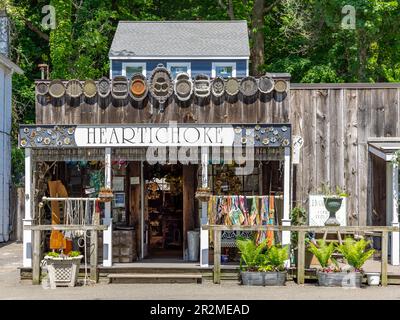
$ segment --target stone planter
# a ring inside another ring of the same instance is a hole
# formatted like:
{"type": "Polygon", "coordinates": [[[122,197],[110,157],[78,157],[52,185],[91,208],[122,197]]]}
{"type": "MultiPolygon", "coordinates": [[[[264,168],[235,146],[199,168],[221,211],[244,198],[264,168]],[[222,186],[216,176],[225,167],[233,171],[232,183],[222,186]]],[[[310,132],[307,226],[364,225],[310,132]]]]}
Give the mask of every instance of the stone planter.
{"type": "Polygon", "coordinates": [[[338,220],[336,218],[336,213],[340,208],[342,204],[343,198],[329,197],[325,197],[323,198],[325,207],[329,212],[329,217],[325,223],[326,226],[339,226],[340,224],[338,220]]]}
{"type": "Polygon", "coordinates": [[[361,286],[363,275],[359,272],[330,272],[330,273],[318,271],[317,274],[318,278],[318,282],[320,286],[331,287],[341,287],[356,288],[360,288],[361,286]]]}
{"type": "Polygon", "coordinates": [[[241,282],[243,285],[258,286],[284,286],[285,284],[287,271],[281,272],[258,272],[240,271],[241,278],[241,282]]]}
{"type": "Polygon", "coordinates": [[[84,255],[80,255],[76,257],[55,257],[45,256],[44,259],[46,261],[49,278],[51,284],[55,286],[65,286],[74,287],[77,281],[79,270],[80,262],[84,255]]]}

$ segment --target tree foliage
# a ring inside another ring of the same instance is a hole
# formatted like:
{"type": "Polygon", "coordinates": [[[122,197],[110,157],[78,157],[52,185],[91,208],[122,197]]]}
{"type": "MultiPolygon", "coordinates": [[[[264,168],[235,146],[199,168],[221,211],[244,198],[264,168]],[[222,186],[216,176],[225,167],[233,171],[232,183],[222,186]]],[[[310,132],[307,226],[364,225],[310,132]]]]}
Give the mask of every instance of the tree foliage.
{"type": "Polygon", "coordinates": [[[291,72],[293,82],[400,82],[400,0],[201,0],[171,1],[153,0],[51,0],[50,4],[56,8],[56,30],[46,30],[41,24],[43,16],[42,9],[50,1],[40,0],[0,0],[0,9],[5,8],[12,20],[12,58],[25,71],[24,75],[14,77],[14,135],[17,122],[34,122],[34,89],[33,80],[41,77],[37,65],[41,63],[49,63],[52,78],[98,78],[109,73],[108,53],[112,38],[119,20],[215,20],[242,19],[248,21],[250,44],[252,53],[251,73],[278,72],[291,72]],[[348,16],[342,10],[347,4],[355,8],[355,29],[343,28],[342,21],[348,16]]]}

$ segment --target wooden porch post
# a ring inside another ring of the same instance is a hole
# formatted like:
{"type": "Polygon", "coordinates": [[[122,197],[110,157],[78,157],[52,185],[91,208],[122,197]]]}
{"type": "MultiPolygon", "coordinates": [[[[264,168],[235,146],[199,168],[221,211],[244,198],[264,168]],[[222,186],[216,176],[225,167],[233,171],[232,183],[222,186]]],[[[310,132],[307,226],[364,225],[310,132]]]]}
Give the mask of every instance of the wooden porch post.
{"type": "Polygon", "coordinates": [[[220,284],[221,274],[221,230],[215,228],[214,233],[214,259],[213,276],[213,280],[214,284],[220,284]]]}
{"type": "MultiPolygon", "coordinates": [[[[398,210],[398,194],[399,190],[398,186],[399,182],[398,176],[399,172],[397,164],[392,164],[392,221],[391,223],[393,227],[399,227],[398,210]]],[[[400,265],[400,237],[399,232],[392,232],[391,245],[391,265],[400,265]]]]}
{"type": "Polygon", "coordinates": [[[381,251],[381,282],[382,286],[387,286],[388,282],[387,272],[388,256],[388,234],[387,230],[382,232],[381,251]]]}
{"type": "MultiPolygon", "coordinates": [[[[108,225],[108,229],[104,231],[103,236],[103,266],[112,267],[112,226],[111,207],[111,203],[106,201],[105,206],[105,215],[103,224],[108,225]]],[[[111,152],[111,148],[105,148],[105,187],[111,188],[112,171],[111,152]]]]}
{"type": "Polygon", "coordinates": [[[32,285],[36,285],[40,284],[40,279],[41,271],[40,267],[41,255],[41,230],[34,230],[33,233],[33,245],[32,247],[33,251],[32,272],[32,285]]]}
{"type": "MultiPolygon", "coordinates": [[[[201,228],[200,231],[200,267],[208,267],[209,263],[209,231],[201,228]]],[[[208,148],[204,146],[201,150],[202,179],[201,184],[203,188],[208,187],[208,148]]],[[[207,202],[201,202],[201,214],[200,225],[204,225],[208,223],[207,212],[207,202]]]]}
{"type": "MultiPolygon", "coordinates": [[[[291,177],[291,147],[285,147],[284,156],[284,196],[283,211],[282,226],[290,226],[291,224],[290,214],[291,196],[291,189],[290,185],[291,177]]],[[[282,245],[290,244],[290,231],[286,230],[282,232],[282,245]]]]}
{"type": "Polygon", "coordinates": [[[90,278],[91,280],[96,282],[97,284],[97,274],[98,254],[98,234],[97,230],[92,230],[91,232],[91,236],[90,255],[90,278]]]}
{"type": "MultiPolygon", "coordinates": [[[[32,201],[33,197],[32,186],[32,149],[26,147],[25,152],[25,212],[23,222],[23,226],[29,226],[33,224],[32,209],[32,201]]],[[[32,267],[32,231],[23,229],[23,266],[28,268],[32,267]]]]}
{"type": "Polygon", "coordinates": [[[297,284],[304,284],[304,278],[305,258],[305,232],[303,231],[298,231],[298,247],[297,268],[297,284]]]}

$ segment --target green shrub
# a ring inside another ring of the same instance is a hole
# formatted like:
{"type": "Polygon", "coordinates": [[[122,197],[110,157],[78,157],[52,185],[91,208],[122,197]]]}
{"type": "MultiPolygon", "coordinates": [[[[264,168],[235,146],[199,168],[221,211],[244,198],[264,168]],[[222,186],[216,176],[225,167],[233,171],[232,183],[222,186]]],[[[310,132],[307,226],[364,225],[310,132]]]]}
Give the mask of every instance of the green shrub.
{"type": "Polygon", "coordinates": [[[266,240],[261,243],[257,245],[254,240],[248,239],[236,239],[236,243],[240,253],[240,269],[250,271],[257,271],[259,266],[261,265],[264,259],[264,255],[262,253],[267,246],[267,242],[266,240]],[[243,269],[243,263],[247,267],[243,269]]]}
{"type": "Polygon", "coordinates": [[[285,261],[288,259],[288,247],[286,246],[282,247],[274,245],[267,249],[266,253],[265,253],[263,262],[262,263],[259,268],[260,271],[282,271],[285,269],[284,266],[285,261]]]}
{"type": "Polygon", "coordinates": [[[329,265],[329,261],[335,249],[333,242],[331,242],[328,246],[325,241],[321,239],[320,238],[317,242],[318,246],[310,242],[310,246],[308,250],[315,255],[319,262],[322,268],[327,268],[329,265]]]}

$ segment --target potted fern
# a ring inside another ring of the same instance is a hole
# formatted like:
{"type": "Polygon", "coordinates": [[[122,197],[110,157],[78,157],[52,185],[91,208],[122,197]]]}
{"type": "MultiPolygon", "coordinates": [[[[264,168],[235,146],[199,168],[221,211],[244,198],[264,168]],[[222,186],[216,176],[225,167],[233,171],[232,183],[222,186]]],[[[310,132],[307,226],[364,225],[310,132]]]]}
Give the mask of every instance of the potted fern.
{"type": "Polygon", "coordinates": [[[365,263],[373,254],[375,250],[373,249],[367,249],[371,242],[363,239],[357,241],[349,237],[347,237],[343,243],[337,247],[337,251],[342,254],[348,265],[350,265],[352,269],[347,276],[349,282],[354,283],[356,287],[360,287],[364,273],[362,268],[365,263]]]}
{"type": "MultiPolygon", "coordinates": [[[[306,209],[300,206],[295,206],[291,211],[291,218],[292,226],[303,226],[307,225],[307,214],[306,209]]],[[[298,232],[291,232],[291,245],[293,257],[293,261],[295,265],[297,265],[298,251],[298,232]]],[[[306,250],[305,255],[305,268],[310,268],[313,259],[313,255],[310,251],[306,250]]],[[[314,238],[311,233],[307,233],[305,240],[306,247],[308,247],[310,241],[314,241],[314,238]]]]}
{"type": "Polygon", "coordinates": [[[264,255],[264,259],[260,265],[259,270],[264,272],[264,285],[269,286],[281,286],[285,285],[286,277],[287,272],[284,265],[289,255],[287,246],[282,247],[272,245],[274,246],[269,247],[264,255]]]}
{"type": "Polygon", "coordinates": [[[288,258],[288,250],[287,246],[283,247],[275,246],[267,247],[267,240],[266,240],[257,245],[253,239],[242,239],[238,238],[236,242],[240,253],[240,270],[241,281],[243,285],[270,286],[284,285],[286,280],[286,271],[284,266],[285,262],[288,258]]]}
{"type": "Polygon", "coordinates": [[[262,253],[267,247],[267,242],[265,241],[257,245],[253,239],[248,239],[238,238],[236,242],[240,255],[240,271],[241,281],[243,285],[253,285],[260,286],[264,285],[264,277],[263,272],[259,271],[259,268],[265,258],[262,253]]]}

